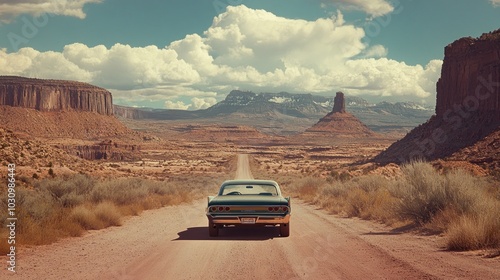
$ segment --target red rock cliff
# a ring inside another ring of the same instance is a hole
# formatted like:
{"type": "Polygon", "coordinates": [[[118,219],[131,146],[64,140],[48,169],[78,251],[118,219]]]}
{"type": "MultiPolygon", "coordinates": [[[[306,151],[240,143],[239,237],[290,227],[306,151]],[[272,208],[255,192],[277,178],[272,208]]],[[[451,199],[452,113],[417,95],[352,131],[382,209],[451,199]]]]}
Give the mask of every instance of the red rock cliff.
{"type": "Polygon", "coordinates": [[[487,33],[476,39],[470,38],[463,38],[456,41],[446,47],[441,77],[437,84],[437,91],[436,114],[427,122],[416,128],[376,157],[373,161],[385,164],[391,162],[401,163],[416,159],[432,160],[442,158],[449,158],[453,155],[460,154],[460,159],[477,163],[483,163],[486,167],[488,162],[500,162],[500,154],[497,145],[500,128],[500,29],[493,32],[487,33]],[[485,141],[490,144],[481,146],[487,157],[477,153],[476,144],[485,141]]]}
{"type": "Polygon", "coordinates": [[[463,38],[456,41],[449,45],[445,49],[445,56],[441,76],[437,84],[437,92],[436,113],[438,117],[445,117],[453,111],[460,110],[461,106],[465,112],[489,113],[500,110],[500,29],[496,31],[484,34],[480,37],[475,39],[471,38],[463,38]]]}
{"type": "Polygon", "coordinates": [[[7,76],[0,76],[0,105],[29,108],[41,111],[65,111],[72,110],[93,112],[104,115],[113,115],[112,95],[109,91],[86,83],[70,81],[54,80],[47,80],[7,76]]]}

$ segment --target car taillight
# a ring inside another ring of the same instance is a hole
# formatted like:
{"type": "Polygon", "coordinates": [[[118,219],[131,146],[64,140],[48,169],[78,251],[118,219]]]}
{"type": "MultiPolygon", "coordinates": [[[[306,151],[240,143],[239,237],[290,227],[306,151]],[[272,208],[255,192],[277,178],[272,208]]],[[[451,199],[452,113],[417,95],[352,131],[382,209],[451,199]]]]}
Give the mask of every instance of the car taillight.
{"type": "Polygon", "coordinates": [[[225,211],[230,211],[230,207],[225,207],[225,211]]]}
{"type": "Polygon", "coordinates": [[[276,212],[281,211],[286,212],[290,209],[286,206],[281,206],[283,207],[268,207],[268,211],[272,212],[276,212]]]}
{"type": "Polygon", "coordinates": [[[217,211],[217,207],[212,207],[211,206],[210,211],[215,212],[217,211]]]}
{"type": "Polygon", "coordinates": [[[224,209],[224,207],[220,206],[219,208],[218,206],[218,209],[221,213],[224,209]]]}

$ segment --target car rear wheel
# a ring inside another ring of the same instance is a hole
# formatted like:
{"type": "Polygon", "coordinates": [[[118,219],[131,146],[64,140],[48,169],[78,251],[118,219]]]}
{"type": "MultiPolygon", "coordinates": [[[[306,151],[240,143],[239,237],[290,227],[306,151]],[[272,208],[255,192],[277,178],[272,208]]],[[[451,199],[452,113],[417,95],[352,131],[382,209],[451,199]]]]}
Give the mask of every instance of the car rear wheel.
{"type": "Polygon", "coordinates": [[[283,237],[288,237],[290,234],[290,223],[282,223],[284,224],[280,224],[280,235],[283,237]]]}
{"type": "Polygon", "coordinates": [[[212,222],[209,222],[209,236],[212,237],[217,237],[219,233],[219,227],[212,222]]]}

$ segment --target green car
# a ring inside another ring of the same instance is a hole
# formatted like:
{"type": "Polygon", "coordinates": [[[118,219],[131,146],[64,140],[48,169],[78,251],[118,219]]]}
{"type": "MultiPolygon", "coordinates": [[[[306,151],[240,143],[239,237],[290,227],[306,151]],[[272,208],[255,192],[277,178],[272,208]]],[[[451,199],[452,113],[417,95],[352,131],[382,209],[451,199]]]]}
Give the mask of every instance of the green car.
{"type": "Polygon", "coordinates": [[[290,232],[290,216],[291,210],[290,197],[283,197],[279,186],[277,182],[269,180],[230,180],[225,182],[221,185],[218,196],[208,196],[208,204],[206,212],[209,222],[209,236],[213,237],[217,237],[221,228],[229,226],[249,225],[252,226],[279,226],[281,237],[288,237],[290,232]]]}

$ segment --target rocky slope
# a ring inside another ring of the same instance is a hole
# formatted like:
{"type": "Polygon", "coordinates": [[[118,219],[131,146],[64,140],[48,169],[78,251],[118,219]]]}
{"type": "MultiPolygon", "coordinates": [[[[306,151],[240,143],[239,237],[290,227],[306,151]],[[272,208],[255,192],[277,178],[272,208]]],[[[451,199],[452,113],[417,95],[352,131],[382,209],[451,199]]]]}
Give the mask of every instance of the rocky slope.
{"type": "Polygon", "coordinates": [[[142,141],[142,135],[129,129],[113,115],[112,94],[104,89],[84,83],[69,81],[32,79],[28,78],[5,76],[0,76],[0,127],[12,132],[22,139],[31,141],[37,139],[50,144],[55,148],[59,148],[68,154],[87,159],[126,160],[135,159],[139,147],[133,144],[142,141]]]}
{"type": "MultiPolygon", "coordinates": [[[[54,169],[56,174],[63,172],[73,173],[72,169],[82,171],[88,168],[92,168],[92,164],[85,161],[78,157],[68,154],[64,150],[56,148],[41,141],[23,139],[19,138],[16,134],[11,131],[0,128],[0,163],[3,167],[9,164],[16,164],[16,172],[19,176],[16,178],[22,181],[23,178],[38,177],[44,177],[49,176],[50,169],[54,169]]],[[[4,175],[3,173],[0,177],[4,175]]]]}
{"type": "Polygon", "coordinates": [[[111,140],[106,140],[97,143],[86,145],[67,146],[65,145],[56,145],[56,147],[64,150],[68,153],[79,157],[84,159],[93,160],[101,160],[124,161],[129,161],[136,160],[140,159],[140,146],[132,144],[128,144],[118,143],[111,140]]]}
{"type": "Polygon", "coordinates": [[[345,98],[343,92],[337,92],[334,102],[333,109],[329,114],[322,118],[312,127],[306,130],[305,135],[310,135],[312,134],[324,137],[326,136],[331,137],[370,137],[375,135],[366,125],[364,125],[361,121],[351,114],[346,112],[345,107],[345,98]]]}
{"type": "Polygon", "coordinates": [[[92,112],[104,115],[112,115],[113,111],[112,96],[110,92],[104,89],[85,83],[70,81],[36,79],[10,76],[0,76],[0,105],[4,105],[35,109],[41,111],[65,111],[72,110],[92,112]]]}
{"type": "Polygon", "coordinates": [[[500,161],[500,155],[497,144],[499,135],[500,123],[500,29],[475,39],[469,38],[462,38],[449,45],[445,49],[445,55],[441,77],[437,85],[437,91],[436,114],[426,123],[416,128],[399,141],[375,158],[375,162],[384,163],[395,162],[399,163],[418,158],[433,160],[439,158],[444,158],[454,154],[461,159],[486,165],[490,162],[500,161]],[[484,150],[478,155],[476,145],[480,145],[484,150]],[[489,145],[482,145],[484,141],[495,144],[489,145]]]}
{"type": "Polygon", "coordinates": [[[114,117],[101,115],[96,113],[86,112],[65,111],[59,112],[44,112],[32,109],[18,107],[4,106],[0,106],[0,118],[2,122],[0,126],[13,131],[30,137],[51,138],[96,139],[110,137],[119,137],[125,135],[133,136],[135,134],[114,117]]]}

